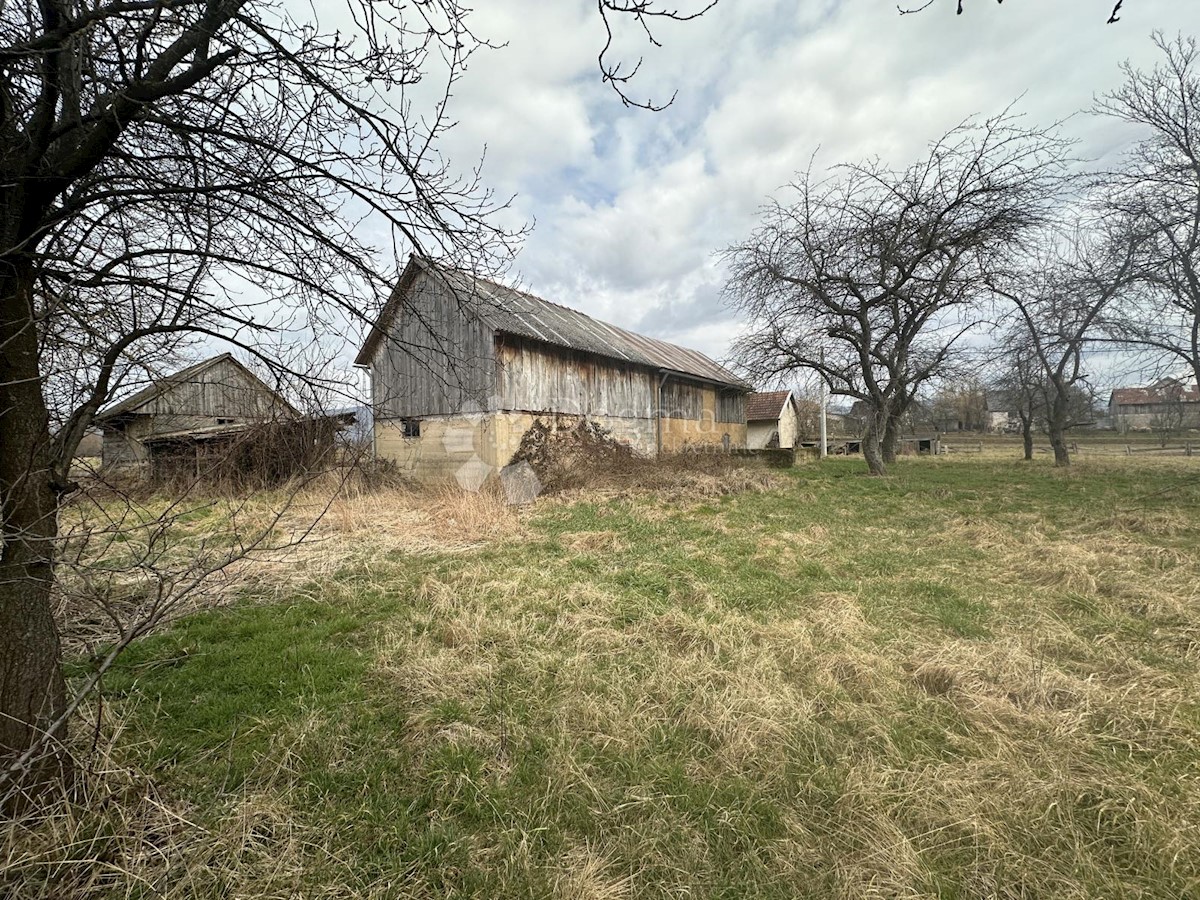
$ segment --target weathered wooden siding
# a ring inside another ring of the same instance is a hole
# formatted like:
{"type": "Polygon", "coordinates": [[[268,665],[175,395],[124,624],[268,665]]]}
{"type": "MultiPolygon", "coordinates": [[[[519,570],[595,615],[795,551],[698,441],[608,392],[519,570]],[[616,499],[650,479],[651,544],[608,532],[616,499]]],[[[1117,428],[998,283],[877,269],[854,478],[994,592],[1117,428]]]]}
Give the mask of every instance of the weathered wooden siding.
{"type": "Polygon", "coordinates": [[[741,391],[734,391],[723,389],[713,389],[717,391],[716,421],[721,423],[736,424],[744,424],[746,420],[745,415],[746,393],[741,391]]]}
{"type": "Polygon", "coordinates": [[[114,469],[137,466],[148,460],[148,450],[128,432],[128,427],[124,428],[105,427],[103,431],[101,456],[103,468],[114,469]]]}
{"type": "Polygon", "coordinates": [[[588,416],[649,417],[653,415],[658,376],[647,368],[602,359],[590,354],[571,351],[507,336],[498,336],[496,343],[496,376],[498,406],[501,410],[563,413],[588,416]]]}
{"type": "Polygon", "coordinates": [[[229,360],[223,360],[203,370],[184,382],[174,384],[138,409],[137,413],[155,416],[158,423],[154,429],[154,433],[200,426],[190,424],[189,420],[217,418],[246,421],[263,421],[283,412],[276,396],[260,382],[246,373],[240,366],[229,360]],[[177,428],[171,424],[171,419],[179,423],[177,428]]]}
{"type": "Polygon", "coordinates": [[[149,451],[141,441],[151,437],[187,431],[196,431],[226,425],[268,421],[273,413],[269,412],[256,416],[159,414],[155,415],[134,414],[115,426],[106,426],[103,431],[102,448],[102,463],[105,468],[119,468],[142,465],[149,460],[149,451]]]}
{"type": "Polygon", "coordinates": [[[371,363],[373,401],[377,416],[383,419],[455,414],[465,410],[486,408],[494,389],[493,336],[491,330],[461,307],[460,301],[444,284],[425,273],[419,273],[410,286],[405,302],[393,320],[387,339],[379,347],[371,363]]]}
{"type": "Polygon", "coordinates": [[[720,390],[714,386],[704,385],[695,387],[692,395],[699,399],[700,407],[699,414],[678,415],[669,407],[664,404],[664,415],[661,425],[661,448],[664,453],[676,453],[693,449],[723,447],[727,442],[730,448],[743,448],[747,437],[745,423],[723,423],[718,420],[717,410],[720,404],[720,390]]]}

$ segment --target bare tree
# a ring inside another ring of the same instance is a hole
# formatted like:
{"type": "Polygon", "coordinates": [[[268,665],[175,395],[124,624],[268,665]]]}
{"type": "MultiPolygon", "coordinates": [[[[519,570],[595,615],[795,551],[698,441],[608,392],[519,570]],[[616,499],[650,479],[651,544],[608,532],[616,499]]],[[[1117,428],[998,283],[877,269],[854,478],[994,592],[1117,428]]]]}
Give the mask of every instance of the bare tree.
{"type": "Polygon", "coordinates": [[[1087,387],[1086,354],[1099,337],[1102,319],[1115,299],[1134,279],[1137,242],[1101,221],[1079,222],[1069,233],[1047,234],[1037,250],[1024,258],[1019,268],[989,279],[989,286],[998,295],[1011,303],[1016,324],[1008,339],[1021,369],[1019,390],[1041,390],[1040,408],[1058,467],[1071,465],[1066,435],[1070,429],[1093,419],[1091,397],[1087,387]],[[1037,374],[1027,370],[1031,362],[1037,374]]]}
{"type": "Polygon", "coordinates": [[[1040,361],[1030,338],[1028,328],[1024,321],[1020,321],[1003,334],[997,348],[998,373],[994,378],[993,387],[1004,403],[1017,417],[1023,445],[1023,458],[1028,461],[1033,459],[1033,432],[1037,421],[1044,420],[1045,382],[1040,361]]]}
{"type": "MultiPolygon", "coordinates": [[[[63,509],[78,489],[70,472],[75,449],[103,406],[133,381],[161,374],[200,340],[219,339],[242,347],[280,375],[309,380],[320,363],[295,351],[295,345],[327,346],[327,338],[356,330],[359,316],[376,309],[395,281],[395,260],[410,247],[483,269],[502,267],[517,236],[491,224],[498,205],[482,184],[478,169],[461,174],[438,153],[452,88],[483,41],[473,36],[459,0],[352,2],[349,23],[327,31],[294,17],[287,6],[246,0],[18,1],[0,9],[0,508],[0,776],[32,787],[63,770],[64,759],[54,751],[71,709],[60,665],[61,645],[51,606],[64,557],[63,509]]],[[[645,22],[654,4],[601,4],[601,9],[645,22]]],[[[145,568],[172,597],[199,589],[145,568]]]]}
{"type": "Polygon", "coordinates": [[[973,374],[964,378],[946,379],[937,388],[930,403],[931,413],[936,423],[953,423],[953,428],[943,428],[942,430],[980,431],[985,430],[987,409],[985,390],[982,382],[973,374]]]}
{"type": "Polygon", "coordinates": [[[655,111],[661,111],[674,102],[675,95],[660,105],[651,99],[640,101],[632,99],[627,92],[628,86],[640,69],[643,61],[641,57],[631,66],[612,61],[614,42],[613,18],[623,16],[633,21],[652,47],[661,47],[653,28],[654,21],[688,22],[701,17],[716,6],[720,0],[709,0],[691,11],[656,7],[653,0],[597,0],[597,7],[605,28],[606,40],[598,56],[598,64],[604,81],[614,89],[625,106],[655,111]]]}
{"type": "Polygon", "coordinates": [[[766,206],[761,227],[748,240],[725,251],[732,270],[726,293],[751,327],[734,349],[744,366],[757,377],[769,378],[808,369],[826,381],[832,393],[855,397],[868,407],[863,449],[871,474],[883,475],[894,457],[901,419],[924,383],[953,373],[954,351],[959,338],[973,325],[985,282],[1005,252],[1010,252],[1049,217],[1062,180],[1066,143],[1048,131],[1024,128],[1016,117],[1006,114],[983,122],[962,124],[932,144],[926,157],[901,172],[875,161],[837,166],[826,179],[815,178],[810,167],[792,187],[796,199],[766,206]]]}
{"type": "Polygon", "coordinates": [[[1179,36],[1173,42],[1156,33],[1153,40],[1166,58],[1149,73],[1124,63],[1125,85],[1099,100],[1097,111],[1141,127],[1143,134],[1128,153],[1122,170],[1104,177],[1112,219],[1123,224],[1130,236],[1138,236],[1138,280],[1121,295],[1106,321],[1110,339],[1182,362],[1200,379],[1200,127],[1200,51],[1194,38],[1179,36]]]}
{"type": "Polygon", "coordinates": [[[1150,430],[1159,438],[1160,447],[1165,449],[1170,438],[1179,435],[1184,429],[1187,417],[1184,399],[1186,385],[1179,381],[1169,381],[1158,390],[1160,397],[1149,423],[1150,430]]]}

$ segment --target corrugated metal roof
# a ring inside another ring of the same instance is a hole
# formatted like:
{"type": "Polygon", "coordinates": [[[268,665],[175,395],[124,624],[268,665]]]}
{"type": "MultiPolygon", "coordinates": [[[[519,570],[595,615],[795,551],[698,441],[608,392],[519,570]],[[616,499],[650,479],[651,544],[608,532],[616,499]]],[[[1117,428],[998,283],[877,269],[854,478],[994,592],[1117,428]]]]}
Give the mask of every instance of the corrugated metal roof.
{"type": "MultiPolygon", "coordinates": [[[[437,267],[414,257],[412,262],[445,280],[472,312],[497,332],[539,341],[556,346],[680,374],[745,390],[752,390],[752,386],[700,352],[629,331],[596,319],[582,312],[469,273],[437,267]]],[[[369,360],[395,314],[400,299],[394,295],[375,324],[356,362],[362,364],[369,360]]]]}
{"type": "Polygon", "coordinates": [[[779,391],[755,393],[749,394],[746,399],[746,421],[777,420],[780,416],[784,405],[791,392],[787,390],[779,391]]]}

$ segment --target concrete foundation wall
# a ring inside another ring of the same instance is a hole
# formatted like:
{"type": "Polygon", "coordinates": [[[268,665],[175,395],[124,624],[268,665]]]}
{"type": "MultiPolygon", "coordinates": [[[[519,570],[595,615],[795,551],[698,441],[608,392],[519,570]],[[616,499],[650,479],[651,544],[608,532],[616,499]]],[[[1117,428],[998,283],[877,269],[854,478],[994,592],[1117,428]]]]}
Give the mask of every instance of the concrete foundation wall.
{"type": "Polygon", "coordinates": [[[391,460],[406,474],[421,482],[430,483],[455,480],[461,476],[474,478],[474,470],[479,470],[484,478],[495,465],[493,433],[495,424],[491,415],[428,417],[421,419],[419,438],[404,437],[401,423],[395,420],[375,420],[375,452],[379,458],[391,460]]]}
{"type": "MultiPolygon", "coordinates": [[[[1129,412],[1119,406],[1114,413],[1110,406],[1110,418],[1113,426],[1118,432],[1135,431],[1150,431],[1163,421],[1173,421],[1180,413],[1170,409],[1164,404],[1150,412],[1129,412]]],[[[1180,428],[1185,429],[1200,427],[1200,404],[1187,403],[1183,405],[1180,428]]]]}
{"type": "MultiPolygon", "coordinates": [[[[420,437],[404,438],[402,423],[396,420],[378,419],[375,423],[375,452],[378,457],[394,461],[404,473],[423,483],[456,480],[467,485],[482,481],[508,464],[519,448],[522,438],[538,418],[568,429],[578,422],[577,416],[518,412],[499,412],[461,416],[423,417],[420,421],[420,437]]],[[[746,426],[740,424],[715,422],[709,417],[701,420],[663,419],[663,450],[668,454],[699,447],[721,447],[727,434],[730,447],[736,449],[746,447],[746,426]]],[[[629,446],[639,455],[652,456],[657,452],[657,421],[653,418],[592,416],[588,419],[611,431],[615,439],[629,446]]]]}

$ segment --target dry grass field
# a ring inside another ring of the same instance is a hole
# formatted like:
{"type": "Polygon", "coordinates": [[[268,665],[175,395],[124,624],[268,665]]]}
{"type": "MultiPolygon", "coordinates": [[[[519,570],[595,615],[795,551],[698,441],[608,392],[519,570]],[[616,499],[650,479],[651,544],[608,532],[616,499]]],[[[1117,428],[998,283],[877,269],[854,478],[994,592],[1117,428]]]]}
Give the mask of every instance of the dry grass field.
{"type": "Polygon", "coordinates": [[[833,460],[778,474],[749,470],[617,480],[513,509],[493,495],[377,493],[339,499],[304,546],[243,567],[219,608],[194,613],[132,647],[104,681],[104,699],[76,729],[85,766],[82,797],[41,822],[7,828],[0,889],[22,897],[734,898],[1060,898],[1200,897],[1200,458],[1084,457],[1070,472],[989,453],[902,461],[888,479],[865,478],[861,461],[833,460]]]}

